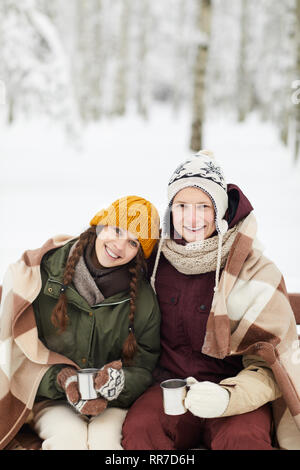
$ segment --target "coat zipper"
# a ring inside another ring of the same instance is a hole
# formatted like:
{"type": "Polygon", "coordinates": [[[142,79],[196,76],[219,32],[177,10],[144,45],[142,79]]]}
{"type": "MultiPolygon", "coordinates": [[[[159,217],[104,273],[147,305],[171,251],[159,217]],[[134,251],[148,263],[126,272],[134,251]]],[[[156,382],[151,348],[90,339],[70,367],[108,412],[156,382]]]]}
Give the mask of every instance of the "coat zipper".
{"type": "MultiPolygon", "coordinates": [[[[121,301],[112,303],[99,304],[96,304],[90,307],[98,307],[110,305],[117,305],[125,302],[130,300],[130,298],[128,298],[121,301]]],[[[64,284],[56,280],[52,279],[49,278],[48,280],[52,282],[57,283],[61,285],[63,285],[64,284]]],[[[74,292],[78,294],[78,292],[73,289],[74,288],[68,286],[68,289],[70,289],[74,292]]]]}
{"type": "Polygon", "coordinates": [[[125,302],[130,301],[130,298],[126,298],[128,299],[125,299],[121,301],[112,303],[98,304],[93,305],[92,307],[98,307],[110,305],[117,305],[125,302]]]}

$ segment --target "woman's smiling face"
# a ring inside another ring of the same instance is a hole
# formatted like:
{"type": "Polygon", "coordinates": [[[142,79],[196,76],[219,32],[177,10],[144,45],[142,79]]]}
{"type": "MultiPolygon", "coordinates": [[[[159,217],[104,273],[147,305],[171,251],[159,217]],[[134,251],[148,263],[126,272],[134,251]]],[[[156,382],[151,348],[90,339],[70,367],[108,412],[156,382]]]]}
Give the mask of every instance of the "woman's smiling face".
{"type": "Polygon", "coordinates": [[[134,235],[127,231],[117,227],[104,226],[96,238],[95,249],[98,260],[101,265],[105,267],[112,267],[126,264],[134,258],[139,250],[140,244],[138,240],[134,235]]]}
{"type": "Polygon", "coordinates": [[[178,192],[173,200],[172,209],[173,224],[176,232],[188,242],[192,242],[209,238],[216,229],[215,222],[215,213],[212,201],[208,195],[200,189],[195,187],[187,187],[178,192]]]}

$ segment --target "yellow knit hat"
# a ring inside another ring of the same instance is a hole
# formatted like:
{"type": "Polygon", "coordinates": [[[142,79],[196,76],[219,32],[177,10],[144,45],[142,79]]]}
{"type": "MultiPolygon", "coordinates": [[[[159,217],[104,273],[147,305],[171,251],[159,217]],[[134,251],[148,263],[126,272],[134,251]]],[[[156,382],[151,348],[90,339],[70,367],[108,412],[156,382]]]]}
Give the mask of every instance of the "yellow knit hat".
{"type": "Polygon", "coordinates": [[[93,218],[90,222],[91,226],[95,225],[114,226],[127,230],[137,237],[142,247],[146,259],[150,257],[152,251],[159,237],[159,232],[160,220],[158,212],[155,206],[145,199],[137,196],[125,196],[115,201],[106,209],[100,210],[93,218]]]}

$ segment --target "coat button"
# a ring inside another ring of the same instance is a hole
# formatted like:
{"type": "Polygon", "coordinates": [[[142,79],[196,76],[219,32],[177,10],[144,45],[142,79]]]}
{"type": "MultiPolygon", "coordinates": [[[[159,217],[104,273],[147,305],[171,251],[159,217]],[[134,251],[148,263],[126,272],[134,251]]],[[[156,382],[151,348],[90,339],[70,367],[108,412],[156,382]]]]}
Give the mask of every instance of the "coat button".
{"type": "Polygon", "coordinates": [[[93,316],[93,312],[89,312],[89,316],[92,317],[93,316]]]}
{"type": "Polygon", "coordinates": [[[85,359],[87,358],[82,358],[82,363],[85,364],[87,360],[85,359]]]}
{"type": "Polygon", "coordinates": [[[206,308],[207,307],[203,304],[202,305],[201,303],[200,308],[203,312],[206,308]]]}
{"type": "Polygon", "coordinates": [[[175,297],[171,297],[171,303],[174,304],[175,304],[176,300],[176,298],[175,297]]]}
{"type": "Polygon", "coordinates": [[[49,294],[50,292],[51,294],[53,290],[50,286],[48,289],[49,294]]]}

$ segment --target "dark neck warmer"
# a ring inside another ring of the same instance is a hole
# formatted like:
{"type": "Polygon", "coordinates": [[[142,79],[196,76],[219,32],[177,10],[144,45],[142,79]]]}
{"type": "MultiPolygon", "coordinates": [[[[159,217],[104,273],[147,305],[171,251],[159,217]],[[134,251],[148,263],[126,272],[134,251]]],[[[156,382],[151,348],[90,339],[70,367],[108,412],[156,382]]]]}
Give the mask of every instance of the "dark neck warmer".
{"type": "Polygon", "coordinates": [[[131,278],[129,271],[129,266],[127,262],[127,264],[110,268],[104,267],[99,263],[94,246],[88,245],[85,250],[84,255],[84,259],[85,263],[97,286],[105,298],[107,298],[122,291],[128,290],[131,278]]]}
{"type": "MultiPolygon", "coordinates": [[[[112,268],[106,268],[100,265],[93,246],[86,248],[84,254],[79,259],[76,265],[72,281],[79,294],[85,299],[90,306],[96,305],[100,303],[106,298],[123,291],[129,290],[131,277],[129,271],[129,262],[125,265],[119,266],[112,268]]],[[[69,257],[70,257],[75,249],[76,243],[70,248],[69,257]]]]}

